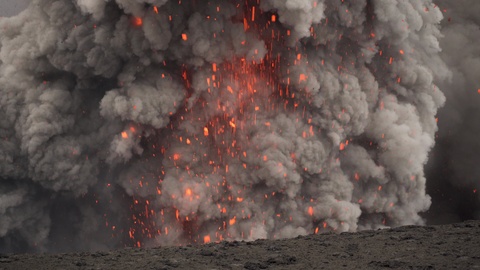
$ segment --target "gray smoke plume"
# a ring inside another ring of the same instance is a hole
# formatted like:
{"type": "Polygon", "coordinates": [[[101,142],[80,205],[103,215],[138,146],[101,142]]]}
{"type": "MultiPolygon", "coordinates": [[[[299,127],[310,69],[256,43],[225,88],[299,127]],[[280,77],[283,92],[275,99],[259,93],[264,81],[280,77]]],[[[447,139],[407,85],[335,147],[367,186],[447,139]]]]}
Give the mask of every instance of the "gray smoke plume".
{"type": "Polygon", "coordinates": [[[479,79],[480,65],[480,19],[478,15],[480,11],[480,2],[464,0],[457,1],[437,0],[437,4],[444,14],[445,18],[441,25],[443,37],[440,41],[442,49],[440,55],[451,71],[451,76],[447,80],[440,82],[439,87],[443,89],[448,101],[445,106],[439,112],[439,130],[437,138],[438,144],[435,148],[428,166],[429,176],[429,191],[438,203],[432,206],[431,212],[428,216],[432,223],[456,222],[467,219],[480,219],[480,171],[478,170],[480,146],[477,137],[480,131],[478,120],[480,116],[480,109],[478,105],[480,101],[480,83],[479,79]]]}
{"type": "Polygon", "coordinates": [[[330,230],[341,231],[425,223],[419,214],[430,207],[430,198],[425,191],[424,166],[437,129],[435,114],[446,98],[433,82],[447,77],[449,73],[439,55],[440,22],[443,12],[429,0],[358,0],[350,3],[339,0],[258,1],[78,0],[34,0],[27,10],[15,17],[0,20],[0,251],[98,249],[136,245],[163,245],[239,239],[280,238],[330,230]]]}

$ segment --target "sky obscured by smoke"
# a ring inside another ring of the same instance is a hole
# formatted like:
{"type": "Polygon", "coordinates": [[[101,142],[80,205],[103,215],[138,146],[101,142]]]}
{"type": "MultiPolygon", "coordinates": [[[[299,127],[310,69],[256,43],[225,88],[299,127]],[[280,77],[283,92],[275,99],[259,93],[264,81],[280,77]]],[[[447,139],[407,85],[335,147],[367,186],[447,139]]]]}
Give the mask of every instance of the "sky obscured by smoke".
{"type": "Polygon", "coordinates": [[[32,0],[4,0],[0,1],[0,17],[7,17],[15,15],[26,8],[31,1],[32,0]]]}
{"type": "Polygon", "coordinates": [[[428,193],[432,196],[433,203],[427,215],[430,222],[435,223],[453,222],[468,219],[480,219],[480,142],[478,138],[480,131],[480,18],[480,2],[465,0],[452,1],[444,0],[437,0],[436,2],[442,10],[445,18],[442,22],[442,33],[444,37],[439,41],[443,51],[439,54],[452,73],[446,81],[439,81],[439,87],[445,94],[447,101],[444,107],[439,111],[438,118],[439,131],[436,137],[436,146],[433,150],[427,168],[428,193]]]}

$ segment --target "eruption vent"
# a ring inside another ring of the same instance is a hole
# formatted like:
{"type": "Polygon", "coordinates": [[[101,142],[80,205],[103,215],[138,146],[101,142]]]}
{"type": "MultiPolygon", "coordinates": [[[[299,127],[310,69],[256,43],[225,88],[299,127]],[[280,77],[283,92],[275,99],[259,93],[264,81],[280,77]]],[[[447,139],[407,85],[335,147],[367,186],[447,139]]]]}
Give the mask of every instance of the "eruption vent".
{"type": "Polygon", "coordinates": [[[303,0],[299,1],[251,0],[234,1],[128,0],[95,1],[81,0],[34,0],[28,9],[16,17],[0,21],[0,250],[96,249],[129,246],[184,244],[238,239],[281,238],[330,230],[341,231],[424,223],[419,213],[429,208],[430,198],[426,195],[423,168],[437,128],[434,114],[444,102],[444,95],[432,82],[448,73],[439,57],[438,26],[443,14],[431,1],[419,0],[303,0]]]}

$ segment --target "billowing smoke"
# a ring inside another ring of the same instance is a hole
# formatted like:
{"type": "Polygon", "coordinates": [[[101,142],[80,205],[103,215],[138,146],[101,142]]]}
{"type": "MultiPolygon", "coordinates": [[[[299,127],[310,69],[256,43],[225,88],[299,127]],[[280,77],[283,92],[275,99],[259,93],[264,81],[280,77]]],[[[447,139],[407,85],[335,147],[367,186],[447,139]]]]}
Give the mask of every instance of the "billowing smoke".
{"type": "Polygon", "coordinates": [[[432,81],[448,77],[449,73],[439,55],[439,23],[444,15],[430,0],[378,0],[224,1],[122,0],[100,1],[78,0],[34,0],[27,10],[16,17],[0,20],[0,248],[9,251],[40,250],[99,249],[127,246],[183,244],[236,239],[279,238],[332,230],[339,232],[425,222],[418,214],[430,208],[430,198],[425,191],[424,166],[437,129],[435,114],[446,98],[432,81]]]}
{"type": "Polygon", "coordinates": [[[445,17],[441,25],[443,38],[439,39],[442,50],[440,55],[451,70],[452,74],[447,80],[440,83],[440,87],[445,93],[447,100],[445,107],[439,111],[439,131],[437,139],[438,143],[433,152],[429,167],[429,192],[437,203],[433,205],[428,217],[432,223],[454,222],[466,219],[480,219],[480,172],[477,167],[480,162],[480,145],[478,141],[480,112],[479,104],[480,100],[480,15],[480,2],[464,0],[456,1],[438,0],[437,2],[445,17]]]}

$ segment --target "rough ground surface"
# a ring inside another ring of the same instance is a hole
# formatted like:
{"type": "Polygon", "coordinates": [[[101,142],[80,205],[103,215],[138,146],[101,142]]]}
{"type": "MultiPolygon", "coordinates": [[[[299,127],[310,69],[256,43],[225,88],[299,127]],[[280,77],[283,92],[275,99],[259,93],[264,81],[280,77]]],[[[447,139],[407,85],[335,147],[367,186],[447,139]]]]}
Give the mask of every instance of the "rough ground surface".
{"type": "Polygon", "coordinates": [[[147,249],[128,249],[106,252],[57,254],[0,254],[0,269],[150,269],[154,270],[167,269],[335,269],[480,269],[480,221],[468,221],[463,223],[438,226],[409,226],[383,230],[336,234],[332,233],[306,236],[282,240],[259,240],[252,242],[224,242],[199,246],[170,247],[147,249]]]}

